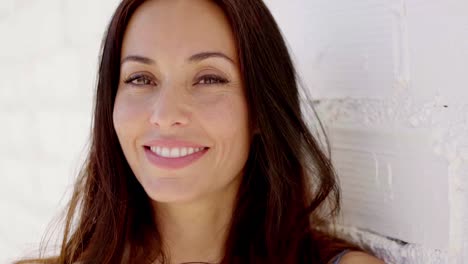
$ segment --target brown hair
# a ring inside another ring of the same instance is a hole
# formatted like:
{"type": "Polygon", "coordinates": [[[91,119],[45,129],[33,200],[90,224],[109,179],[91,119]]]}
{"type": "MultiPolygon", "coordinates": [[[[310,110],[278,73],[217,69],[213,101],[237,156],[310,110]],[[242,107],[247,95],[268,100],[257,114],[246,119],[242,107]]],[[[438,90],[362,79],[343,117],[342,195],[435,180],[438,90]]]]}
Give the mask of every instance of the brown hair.
{"type": "MultiPolygon", "coordinates": [[[[322,219],[333,219],[339,211],[340,194],[336,176],[332,166],[319,141],[312,134],[301,111],[301,103],[296,72],[279,28],[270,12],[261,0],[215,0],[225,13],[231,25],[236,42],[251,124],[258,132],[253,139],[227,237],[223,263],[325,263],[345,248],[360,249],[316,228],[327,222],[322,219]]],[[[58,257],[20,261],[16,264],[33,262],[44,263],[150,263],[158,258],[165,260],[159,232],[154,220],[149,198],[131,170],[122,152],[112,121],[113,108],[119,80],[121,47],[126,27],[133,13],[146,0],[124,0],[119,5],[112,18],[103,43],[95,102],[92,134],[89,155],[76,183],[66,216],[64,233],[58,257]]],[[[320,131],[320,122],[316,122],[320,131]]]]}

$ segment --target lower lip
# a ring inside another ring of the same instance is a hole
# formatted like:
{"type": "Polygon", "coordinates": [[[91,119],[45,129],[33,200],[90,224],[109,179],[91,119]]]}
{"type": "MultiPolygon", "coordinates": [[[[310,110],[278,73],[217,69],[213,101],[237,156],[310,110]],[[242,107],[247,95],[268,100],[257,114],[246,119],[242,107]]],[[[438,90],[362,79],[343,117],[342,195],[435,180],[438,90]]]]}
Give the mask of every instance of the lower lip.
{"type": "Polygon", "coordinates": [[[161,168],[170,169],[179,169],[187,166],[193,163],[200,158],[207,152],[209,148],[206,148],[200,151],[183,157],[175,158],[168,158],[159,156],[155,153],[151,151],[148,147],[144,147],[145,153],[148,160],[154,165],[161,168]]]}

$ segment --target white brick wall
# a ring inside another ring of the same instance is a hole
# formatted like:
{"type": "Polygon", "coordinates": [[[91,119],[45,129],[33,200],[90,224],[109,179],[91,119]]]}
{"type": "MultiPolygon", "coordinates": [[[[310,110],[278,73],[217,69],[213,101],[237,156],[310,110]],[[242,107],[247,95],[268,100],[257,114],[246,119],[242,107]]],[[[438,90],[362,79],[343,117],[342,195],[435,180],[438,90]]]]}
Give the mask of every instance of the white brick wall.
{"type": "Polygon", "coordinates": [[[371,0],[349,1],[328,0],[290,1],[270,0],[268,2],[287,36],[307,85],[312,91],[330,136],[333,156],[343,187],[343,235],[370,246],[389,262],[400,263],[467,263],[468,259],[468,68],[468,2],[464,0],[437,1],[397,0],[371,0]],[[404,247],[395,239],[410,243],[404,247]]]}
{"type": "MultiPolygon", "coordinates": [[[[468,2],[464,0],[366,0],[354,1],[318,0],[267,0],[286,36],[306,84],[318,101],[317,107],[325,122],[332,144],[333,157],[343,185],[343,204],[342,235],[368,245],[389,262],[400,263],[468,263],[468,45],[468,2]],[[391,238],[409,243],[405,247],[391,238]]],[[[90,126],[92,101],[97,65],[97,56],[105,27],[119,0],[2,0],[0,6],[0,173],[0,263],[4,263],[35,248],[48,224],[68,199],[70,188],[83,156],[90,126]]]]}

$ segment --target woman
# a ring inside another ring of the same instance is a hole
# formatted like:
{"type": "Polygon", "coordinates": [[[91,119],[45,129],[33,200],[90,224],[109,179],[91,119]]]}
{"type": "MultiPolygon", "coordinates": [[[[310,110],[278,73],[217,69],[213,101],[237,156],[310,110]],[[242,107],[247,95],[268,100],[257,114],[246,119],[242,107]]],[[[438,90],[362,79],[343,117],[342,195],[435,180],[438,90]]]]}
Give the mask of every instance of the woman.
{"type": "Polygon", "coordinates": [[[323,218],[334,216],[339,210],[339,190],[332,167],[302,119],[294,69],[283,39],[272,16],[260,0],[157,0],[153,1],[124,0],[117,9],[110,24],[103,46],[95,106],[93,134],[89,156],[75,188],[66,219],[66,226],[59,257],[35,260],[41,263],[339,263],[383,263],[362,250],[317,229],[324,223],[323,218]],[[327,215],[324,206],[327,200],[330,211],[327,215]]]}

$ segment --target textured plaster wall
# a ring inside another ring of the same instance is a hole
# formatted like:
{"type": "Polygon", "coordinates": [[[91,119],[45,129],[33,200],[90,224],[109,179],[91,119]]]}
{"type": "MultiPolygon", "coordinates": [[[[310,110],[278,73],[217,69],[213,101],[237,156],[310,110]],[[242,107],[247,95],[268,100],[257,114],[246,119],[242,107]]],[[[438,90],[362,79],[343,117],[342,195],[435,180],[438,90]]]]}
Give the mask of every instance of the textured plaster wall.
{"type": "Polygon", "coordinates": [[[340,177],[343,191],[343,215],[339,229],[343,236],[369,246],[389,263],[468,263],[468,24],[468,2],[463,0],[436,1],[398,0],[370,0],[348,1],[328,0],[290,1],[270,0],[270,5],[288,39],[306,85],[312,92],[314,101],[329,134],[333,159],[340,177]]]}
{"type": "MultiPolygon", "coordinates": [[[[389,263],[468,263],[468,2],[464,0],[369,0],[349,1],[327,0],[267,0],[287,39],[305,84],[310,90],[330,137],[333,159],[339,173],[343,191],[343,214],[338,231],[345,237],[368,246],[389,263]]],[[[0,5],[0,199],[0,263],[5,263],[21,254],[28,254],[35,248],[48,224],[68,199],[72,182],[82,160],[89,129],[98,52],[105,26],[119,0],[1,0],[0,5]]]]}

